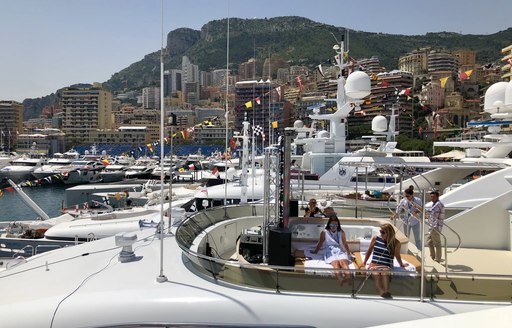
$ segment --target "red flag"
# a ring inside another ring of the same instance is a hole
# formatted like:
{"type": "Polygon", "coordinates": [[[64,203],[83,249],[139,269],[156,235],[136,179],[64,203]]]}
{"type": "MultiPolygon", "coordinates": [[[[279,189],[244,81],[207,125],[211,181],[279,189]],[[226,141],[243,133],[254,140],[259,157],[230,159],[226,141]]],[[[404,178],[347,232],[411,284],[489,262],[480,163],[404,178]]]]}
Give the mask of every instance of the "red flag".
{"type": "Polygon", "coordinates": [[[234,138],[231,138],[230,143],[231,148],[236,149],[236,143],[234,138]]]}
{"type": "Polygon", "coordinates": [[[390,85],[388,81],[384,80],[382,80],[382,86],[387,87],[390,85]]]}
{"type": "Polygon", "coordinates": [[[218,167],[216,165],[212,171],[212,175],[217,175],[218,171],[218,167]]]}
{"type": "Polygon", "coordinates": [[[260,97],[257,97],[255,100],[258,105],[261,104],[261,101],[260,97]]]}

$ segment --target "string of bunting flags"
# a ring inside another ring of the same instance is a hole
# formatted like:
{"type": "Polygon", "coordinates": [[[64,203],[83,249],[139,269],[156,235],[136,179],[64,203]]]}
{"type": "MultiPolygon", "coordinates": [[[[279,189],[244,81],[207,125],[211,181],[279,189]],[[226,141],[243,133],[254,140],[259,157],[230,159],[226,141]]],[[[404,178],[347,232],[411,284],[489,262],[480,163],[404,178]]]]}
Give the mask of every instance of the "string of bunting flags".
{"type": "MultiPolygon", "coordinates": [[[[28,187],[32,188],[34,187],[38,187],[44,184],[51,184],[55,182],[59,181],[63,178],[60,175],[56,174],[54,175],[48,176],[42,179],[28,180],[17,184],[17,187],[22,188],[28,187]]],[[[14,187],[10,186],[3,188],[0,189],[0,197],[4,196],[4,191],[9,192],[15,192],[14,187]]]]}

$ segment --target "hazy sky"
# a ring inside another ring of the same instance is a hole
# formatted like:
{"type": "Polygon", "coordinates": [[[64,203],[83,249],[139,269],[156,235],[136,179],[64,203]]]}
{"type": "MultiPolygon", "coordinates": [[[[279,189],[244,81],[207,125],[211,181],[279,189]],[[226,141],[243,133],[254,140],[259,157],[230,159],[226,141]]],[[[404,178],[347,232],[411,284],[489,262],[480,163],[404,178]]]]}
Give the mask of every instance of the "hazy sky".
{"type": "MultiPolygon", "coordinates": [[[[76,83],[105,82],[115,73],[140,60],[147,54],[160,49],[161,41],[161,0],[0,0],[0,100],[11,100],[22,101],[26,98],[37,98],[53,93],[58,89],[76,83]]],[[[303,16],[322,23],[363,31],[413,35],[429,32],[449,31],[467,34],[492,34],[512,26],[512,0],[422,0],[363,1],[327,0],[194,0],[186,1],[164,0],[164,34],[179,27],[199,29],[209,21],[228,17],[247,18],[259,18],[285,16],[303,16]]]]}

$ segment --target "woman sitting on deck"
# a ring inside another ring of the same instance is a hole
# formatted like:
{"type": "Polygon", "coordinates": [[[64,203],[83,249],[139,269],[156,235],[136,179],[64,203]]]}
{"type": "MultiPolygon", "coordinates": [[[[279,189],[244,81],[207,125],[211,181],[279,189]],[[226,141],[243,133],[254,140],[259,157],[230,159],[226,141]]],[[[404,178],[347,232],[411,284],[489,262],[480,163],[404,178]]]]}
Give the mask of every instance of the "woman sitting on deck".
{"type": "MultiPolygon", "coordinates": [[[[372,260],[368,270],[390,270],[393,266],[393,259],[396,258],[400,266],[405,267],[409,265],[407,263],[403,264],[400,254],[401,243],[395,238],[395,231],[392,225],[387,223],[380,226],[380,232],[381,236],[374,236],[371,241],[363,262],[360,267],[365,269],[366,263],[373,251],[372,260]]],[[[378,272],[380,273],[373,273],[376,289],[380,296],[384,298],[393,298],[388,290],[389,286],[389,273],[378,272]]]]}
{"type": "Polygon", "coordinates": [[[312,253],[316,254],[325,242],[324,260],[327,264],[331,264],[336,269],[344,269],[346,270],[335,272],[340,285],[343,286],[344,276],[350,284],[351,278],[350,273],[348,270],[351,256],[344,231],[341,228],[339,220],[334,211],[329,217],[326,227],[321,233],[319,240],[315,249],[312,253]]]}

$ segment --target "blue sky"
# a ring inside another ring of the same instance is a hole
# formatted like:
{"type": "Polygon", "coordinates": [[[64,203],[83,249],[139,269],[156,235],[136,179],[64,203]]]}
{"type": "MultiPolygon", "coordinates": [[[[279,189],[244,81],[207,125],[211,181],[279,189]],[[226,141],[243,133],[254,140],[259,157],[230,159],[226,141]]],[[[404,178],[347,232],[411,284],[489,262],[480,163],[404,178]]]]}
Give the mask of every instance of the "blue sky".
{"type": "MultiPolygon", "coordinates": [[[[105,82],[115,73],[140,60],[147,54],[160,49],[161,39],[161,0],[0,0],[0,100],[12,100],[21,101],[26,98],[35,98],[47,95],[62,87],[77,83],[105,82]]],[[[259,18],[285,16],[303,16],[322,23],[363,31],[413,35],[431,32],[447,31],[467,34],[492,34],[511,27],[512,0],[430,0],[426,1],[408,0],[379,1],[373,0],[360,1],[330,0],[260,0],[256,1],[240,0],[196,0],[186,1],[164,0],[164,34],[179,27],[199,29],[209,21],[228,17],[249,18],[259,18]]]]}

